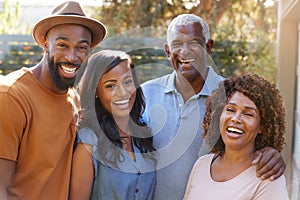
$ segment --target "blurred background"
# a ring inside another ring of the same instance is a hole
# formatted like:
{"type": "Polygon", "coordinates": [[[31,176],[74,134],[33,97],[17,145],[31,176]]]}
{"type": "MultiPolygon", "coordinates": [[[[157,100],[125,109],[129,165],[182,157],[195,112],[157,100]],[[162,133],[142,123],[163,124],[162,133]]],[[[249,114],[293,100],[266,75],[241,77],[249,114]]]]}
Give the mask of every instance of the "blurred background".
{"type": "MultiPolygon", "coordinates": [[[[287,165],[286,175],[291,199],[300,199],[299,191],[300,165],[300,84],[298,80],[300,69],[299,61],[300,37],[300,0],[169,0],[85,0],[77,2],[82,4],[87,15],[103,22],[108,27],[108,37],[92,51],[103,49],[120,49],[130,53],[138,67],[138,72],[141,82],[163,75],[172,71],[163,49],[166,36],[166,28],[171,19],[182,13],[192,13],[205,19],[210,27],[211,36],[215,43],[212,54],[212,63],[222,76],[228,77],[248,73],[255,73],[276,84],[281,91],[283,95],[287,111],[287,121],[286,144],[283,155],[287,165]]],[[[53,8],[64,1],[60,0],[0,0],[0,74],[4,75],[22,67],[31,67],[41,60],[42,50],[32,39],[31,32],[34,25],[38,20],[49,15],[53,8]]]]}
{"type": "MultiPolygon", "coordinates": [[[[153,63],[161,59],[165,59],[163,48],[167,26],[171,19],[177,15],[183,13],[192,13],[200,16],[206,20],[210,27],[212,37],[215,42],[214,48],[212,56],[221,74],[227,77],[236,74],[241,74],[247,72],[252,72],[264,75],[268,79],[273,82],[275,81],[276,72],[275,59],[275,53],[278,2],[274,0],[251,0],[247,1],[237,0],[201,0],[177,0],[89,0],[80,1],[88,15],[100,20],[108,27],[109,33],[107,39],[112,39],[100,45],[102,48],[118,46],[114,48],[127,48],[124,46],[131,46],[137,64],[153,63]],[[124,39],[115,40],[116,37],[124,39]],[[146,38],[144,42],[141,38],[146,38]],[[158,42],[154,41],[159,38],[158,42]]],[[[22,44],[21,42],[32,41],[31,34],[32,28],[37,21],[43,17],[48,16],[54,7],[64,1],[58,0],[53,0],[49,1],[41,0],[37,1],[19,0],[0,0],[0,34],[8,35],[7,38],[1,37],[1,41],[8,41],[10,48],[7,52],[7,46],[1,47],[2,52],[0,56],[1,61],[0,66],[0,73],[5,74],[22,66],[31,66],[33,61],[40,61],[40,55],[36,54],[22,54],[21,51],[36,52],[41,52],[40,48],[31,43],[26,43],[22,44]]],[[[143,75],[144,79],[153,78],[143,75]]],[[[1,42],[0,47],[5,42],[1,42]]]]}

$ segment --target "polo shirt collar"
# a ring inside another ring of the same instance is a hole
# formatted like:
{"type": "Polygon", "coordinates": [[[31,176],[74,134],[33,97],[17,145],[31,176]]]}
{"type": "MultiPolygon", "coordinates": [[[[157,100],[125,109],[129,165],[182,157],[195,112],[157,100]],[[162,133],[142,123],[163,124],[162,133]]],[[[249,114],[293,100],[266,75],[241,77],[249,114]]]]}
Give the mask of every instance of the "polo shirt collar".
{"type": "Polygon", "coordinates": [[[199,95],[210,96],[213,90],[215,90],[218,86],[219,82],[223,81],[224,79],[225,78],[217,74],[213,68],[209,66],[208,69],[208,73],[207,77],[205,81],[205,83],[202,89],[199,93],[199,95]]]}
{"type": "MultiPolygon", "coordinates": [[[[216,73],[212,67],[208,66],[208,74],[203,87],[201,91],[197,94],[195,95],[200,96],[210,96],[212,91],[216,89],[217,88],[220,81],[224,80],[224,78],[216,73]]],[[[169,79],[167,80],[167,84],[165,89],[164,91],[165,93],[174,92],[178,92],[178,91],[175,86],[175,81],[176,73],[174,70],[170,75],[169,79]]]]}
{"type": "Polygon", "coordinates": [[[167,81],[166,87],[164,91],[166,93],[172,92],[176,92],[177,90],[175,86],[175,81],[176,73],[175,69],[170,75],[167,81]]]}

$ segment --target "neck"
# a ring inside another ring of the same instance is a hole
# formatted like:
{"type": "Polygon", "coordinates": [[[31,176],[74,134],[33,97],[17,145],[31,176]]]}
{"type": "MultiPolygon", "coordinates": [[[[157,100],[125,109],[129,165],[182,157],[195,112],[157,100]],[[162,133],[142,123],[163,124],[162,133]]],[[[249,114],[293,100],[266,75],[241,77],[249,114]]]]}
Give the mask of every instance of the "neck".
{"type": "Polygon", "coordinates": [[[226,149],[224,155],[222,157],[223,161],[234,164],[239,163],[245,163],[245,164],[250,162],[251,163],[253,159],[254,155],[254,150],[252,149],[244,149],[232,150],[226,149]]]}
{"type": "Polygon", "coordinates": [[[129,119],[125,119],[121,120],[120,119],[116,120],[116,121],[119,131],[119,135],[121,139],[122,143],[122,147],[131,158],[135,161],[135,157],[133,145],[132,140],[132,134],[129,125],[129,119]]]}
{"type": "Polygon", "coordinates": [[[202,89],[204,85],[205,81],[200,74],[195,79],[191,80],[186,79],[185,77],[178,73],[176,73],[176,75],[175,84],[177,89],[181,94],[185,102],[194,95],[200,92],[202,89]]]}
{"type": "Polygon", "coordinates": [[[121,137],[129,137],[127,136],[131,135],[130,133],[129,122],[129,118],[121,118],[123,119],[118,118],[120,119],[115,119],[117,125],[119,130],[120,136],[121,137]]]}
{"type": "Polygon", "coordinates": [[[217,157],[215,161],[212,163],[211,168],[211,176],[213,180],[222,182],[225,181],[229,180],[237,176],[252,165],[252,160],[254,155],[253,151],[251,152],[240,152],[244,150],[241,150],[229,151],[225,150],[225,153],[221,156],[217,157]]]}

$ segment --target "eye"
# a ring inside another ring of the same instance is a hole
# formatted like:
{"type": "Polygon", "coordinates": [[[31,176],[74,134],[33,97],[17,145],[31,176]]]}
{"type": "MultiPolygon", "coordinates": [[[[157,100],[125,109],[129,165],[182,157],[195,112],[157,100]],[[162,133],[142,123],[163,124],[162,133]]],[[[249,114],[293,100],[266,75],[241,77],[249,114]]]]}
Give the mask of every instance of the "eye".
{"type": "Polygon", "coordinates": [[[58,43],[57,46],[62,48],[66,48],[68,46],[64,43],[58,43]]]}
{"type": "Polygon", "coordinates": [[[88,47],[84,45],[85,46],[81,46],[80,45],[79,50],[82,51],[86,52],[88,49],[88,47]]]}
{"type": "Polygon", "coordinates": [[[198,38],[190,38],[192,39],[188,41],[188,44],[191,45],[196,46],[194,45],[200,46],[198,45],[202,46],[204,46],[202,45],[206,43],[202,40],[204,39],[198,38]]]}
{"type": "Polygon", "coordinates": [[[104,86],[106,87],[104,88],[113,89],[116,87],[116,84],[109,84],[104,86]]]}
{"type": "Polygon", "coordinates": [[[225,110],[228,112],[234,112],[234,108],[230,107],[226,107],[225,110]]]}
{"type": "Polygon", "coordinates": [[[182,43],[177,41],[173,42],[172,42],[171,46],[174,47],[180,47],[178,46],[182,45],[182,43]]]}
{"type": "Polygon", "coordinates": [[[128,79],[124,81],[124,84],[127,85],[131,85],[133,83],[133,79],[128,79]]]}
{"type": "Polygon", "coordinates": [[[252,113],[247,112],[246,114],[245,112],[245,115],[250,117],[254,117],[254,114],[252,113]]]}
{"type": "Polygon", "coordinates": [[[200,46],[201,42],[197,40],[192,40],[190,43],[193,45],[198,45],[199,44],[200,46]]]}

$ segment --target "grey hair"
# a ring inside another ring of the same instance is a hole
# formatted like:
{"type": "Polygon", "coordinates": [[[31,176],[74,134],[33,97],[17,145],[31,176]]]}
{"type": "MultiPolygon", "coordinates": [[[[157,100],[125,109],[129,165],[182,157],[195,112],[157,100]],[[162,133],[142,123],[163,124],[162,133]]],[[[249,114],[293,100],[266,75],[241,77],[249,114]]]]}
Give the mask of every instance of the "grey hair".
{"type": "Polygon", "coordinates": [[[171,31],[173,26],[178,25],[189,25],[195,23],[200,23],[202,27],[202,33],[205,39],[205,43],[207,43],[210,38],[210,34],[209,27],[205,21],[200,17],[193,14],[181,14],[174,18],[170,23],[168,27],[167,34],[167,42],[169,43],[171,40],[171,31]]]}

